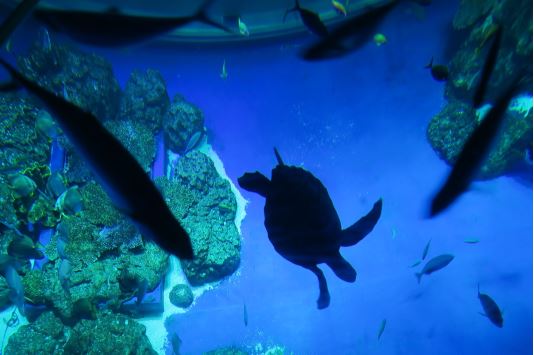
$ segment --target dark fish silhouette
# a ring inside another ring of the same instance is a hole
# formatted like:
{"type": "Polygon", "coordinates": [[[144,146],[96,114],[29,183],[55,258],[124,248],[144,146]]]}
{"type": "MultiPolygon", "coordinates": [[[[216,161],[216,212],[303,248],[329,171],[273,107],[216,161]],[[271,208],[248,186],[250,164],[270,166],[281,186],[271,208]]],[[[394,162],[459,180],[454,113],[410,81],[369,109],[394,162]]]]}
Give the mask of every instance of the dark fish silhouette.
{"type": "Polygon", "coordinates": [[[18,26],[37,4],[40,0],[24,0],[18,4],[18,5],[10,14],[4,21],[0,29],[0,47],[3,47],[13,32],[18,26]]]}
{"type": "Polygon", "coordinates": [[[292,8],[286,11],[283,18],[284,22],[289,13],[294,12],[298,12],[303,23],[311,32],[320,37],[328,36],[328,30],[324,24],[321,20],[318,14],[310,10],[301,7],[299,1],[300,0],[295,0],[295,6],[292,8]]]}
{"type": "Polygon", "coordinates": [[[381,337],[385,329],[385,328],[387,321],[386,319],[383,319],[381,322],[380,326],[378,331],[377,340],[380,340],[381,337]]]}
{"type": "Polygon", "coordinates": [[[243,304],[243,313],[244,325],[247,326],[248,326],[248,313],[247,309],[246,304],[243,304]]]}
{"type": "Polygon", "coordinates": [[[498,132],[510,101],[518,89],[513,83],[498,100],[486,115],[480,124],[475,129],[464,145],[446,181],[439,191],[432,200],[430,213],[430,217],[435,216],[443,211],[448,207],[463,193],[467,190],[471,181],[475,176],[477,172],[487,155],[489,151],[494,138],[498,132]]]}
{"type": "Polygon", "coordinates": [[[502,313],[495,301],[491,297],[486,294],[480,293],[480,289],[478,284],[478,297],[484,310],[484,315],[495,325],[500,328],[504,327],[503,326],[503,320],[502,313]]]}
{"type": "Polygon", "coordinates": [[[34,241],[28,236],[21,235],[14,238],[10,243],[7,248],[8,255],[21,259],[43,259],[44,257],[43,252],[36,248],[34,241]]]}
{"type": "Polygon", "coordinates": [[[123,14],[116,9],[111,9],[106,12],[93,12],[51,9],[38,9],[33,12],[34,17],[48,26],[54,31],[63,33],[80,42],[92,45],[107,47],[125,46],[145,41],[164,34],[193,22],[201,22],[233,34],[229,28],[209,18],[206,14],[206,8],[212,4],[214,0],[210,0],[205,2],[199,10],[192,16],[180,17],[153,17],[123,14]]]}
{"type": "Polygon", "coordinates": [[[278,164],[272,171],[271,181],[259,172],[246,173],[238,179],[239,185],[246,190],[255,192],[266,198],[264,210],[265,218],[265,225],[269,239],[278,253],[286,259],[313,272],[319,280],[320,295],[317,302],[319,310],[329,306],[330,297],[325,277],[322,271],[318,268],[317,264],[326,263],[339,278],[347,282],[354,282],[356,278],[356,271],[341,255],[339,251],[340,247],[353,246],[371,232],[380,217],[382,205],[381,198],[376,202],[370,212],[350,227],[342,230],[339,218],[327,191],[321,182],[309,172],[301,168],[285,165],[275,147],[278,164]]]}
{"type": "Polygon", "coordinates": [[[365,44],[369,42],[376,32],[376,28],[381,22],[389,11],[397,4],[397,1],[392,1],[379,7],[371,8],[367,11],[345,22],[333,30],[327,35],[311,46],[307,48],[300,54],[303,59],[311,61],[328,59],[341,57],[357,50],[365,44]]]}
{"type": "Polygon", "coordinates": [[[73,104],[41,87],[28,79],[14,69],[10,64],[0,58],[0,63],[9,71],[12,77],[28,91],[42,100],[54,117],[79,154],[83,157],[117,208],[130,218],[138,227],[142,235],[151,239],[162,248],[168,252],[180,258],[191,259],[193,255],[191,242],[187,233],[173,215],[167,206],[161,194],[136,160],[120,142],[103,127],[96,117],[73,104]]]}
{"type": "Polygon", "coordinates": [[[500,47],[501,40],[502,34],[502,27],[499,26],[494,35],[494,38],[481,73],[479,84],[474,96],[473,101],[473,105],[476,109],[481,106],[484,99],[485,94],[492,71],[496,64],[498,52],[500,47]]]}
{"type": "Polygon", "coordinates": [[[437,271],[445,267],[453,260],[454,256],[447,254],[443,254],[445,255],[440,255],[433,258],[426,263],[421,272],[415,274],[419,284],[421,279],[423,274],[429,275],[436,271],[437,271]]]}
{"type": "Polygon", "coordinates": [[[431,238],[427,243],[423,251],[422,257],[421,260],[424,260],[426,257],[427,256],[431,241],[431,238]]]}
{"type": "Polygon", "coordinates": [[[437,81],[444,81],[448,80],[448,74],[449,76],[448,68],[447,66],[438,64],[433,64],[433,57],[432,57],[429,63],[423,68],[428,69],[430,69],[432,77],[437,81]]]}

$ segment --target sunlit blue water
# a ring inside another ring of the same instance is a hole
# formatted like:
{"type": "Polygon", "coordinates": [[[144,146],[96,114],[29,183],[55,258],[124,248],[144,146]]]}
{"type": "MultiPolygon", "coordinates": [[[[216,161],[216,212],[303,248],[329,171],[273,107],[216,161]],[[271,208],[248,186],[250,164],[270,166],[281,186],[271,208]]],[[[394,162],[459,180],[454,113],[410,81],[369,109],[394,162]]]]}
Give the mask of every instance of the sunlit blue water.
{"type": "Polygon", "coordinates": [[[456,7],[445,1],[435,1],[422,23],[401,9],[394,10],[380,29],[388,37],[388,43],[380,48],[371,43],[344,59],[319,63],[306,63],[297,58],[298,47],[310,40],[309,36],[281,42],[209,47],[159,48],[150,45],[119,51],[91,49],[110,60],[122,87],[133,69],[157,68],[165,78],[170,98],[179,93],[203,110],[210,141],[234,183],[244,172],[257,170],[269,176],[276,162],[272,148],[276,146],[287,163],[305,167],[321,180],[328,189],[344,228],[366,213],[380,196],[384,202],[382,217],[373,232],[355,247],[342,249],[342,254],[358,271],[357,283],[351,284],[338,280],[329,268],[323,267],[333,297],[329,309],[316,310],[318,291],[315,275],[282,259],[269,243],[263,223],[263,198],[242,190],[249,203],[242,227],[242,259],[239,271],[214,290],[205,293],[187,313],[176,318],[174,325],[183,342],[182,354],[197,354],[222,346],[252,346],[259,342],[284,346],[292,354],[532,354],[532,187],[506,176],[478,184],[439,218],[425,219],[430,199],[450,169],[437,157],[426,139],[426,125],[444,104],[443,85],[434,81],[423,67],[431,56],[445,60],[446,36],[456,7]],[[446,252],[456,256],[449,266],[417,283],[411,264],[418,259],[430,238],[429,258],[446,252]],[[479,314],[482,309],[476,293],[479,282],[482,291],[492,296],[504,311],[504,327],[500,330],[479,314]],[[220,80],[219,74],[223,59],[227,62],[228,80],[220,80]],[[388,320],[382,338],[377,342],[378,329],[383,318],[388,320]],[[249,325],[243,325],[243,303],[247,304],[249,325]],[[462,240],[475,237],[481,242],[472,246],[462,240]]]}

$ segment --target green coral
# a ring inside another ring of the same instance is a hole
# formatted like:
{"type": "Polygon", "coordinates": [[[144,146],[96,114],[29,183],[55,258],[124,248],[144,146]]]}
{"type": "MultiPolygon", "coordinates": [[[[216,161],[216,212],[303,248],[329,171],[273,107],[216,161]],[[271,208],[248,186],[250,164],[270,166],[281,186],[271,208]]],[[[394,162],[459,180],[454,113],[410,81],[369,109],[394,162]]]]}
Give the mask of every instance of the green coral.
{"type": "Polygon", "coordinates": [[[124,219],[120,212],[115,208],[110,199],[100,185],[93,181],[91,181],[79,189],[84,202],[84,209],[82,213],[83,218],[88,222],[96,226],[105,226],[110,227],[116,225],[124,219]]]}

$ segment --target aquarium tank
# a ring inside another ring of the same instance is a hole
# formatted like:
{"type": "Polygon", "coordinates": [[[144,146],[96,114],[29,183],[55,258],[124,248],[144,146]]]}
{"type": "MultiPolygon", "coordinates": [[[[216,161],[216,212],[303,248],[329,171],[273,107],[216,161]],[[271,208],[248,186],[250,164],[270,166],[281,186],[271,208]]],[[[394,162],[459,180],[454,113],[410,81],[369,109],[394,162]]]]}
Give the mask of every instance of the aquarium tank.
{"type": "Polygon", "coordinates": [[[533,354],[532,29],[533,3],[529,0],[135,0],[0,0],[0,355],[41,354],[379,355],[533,354]]]}

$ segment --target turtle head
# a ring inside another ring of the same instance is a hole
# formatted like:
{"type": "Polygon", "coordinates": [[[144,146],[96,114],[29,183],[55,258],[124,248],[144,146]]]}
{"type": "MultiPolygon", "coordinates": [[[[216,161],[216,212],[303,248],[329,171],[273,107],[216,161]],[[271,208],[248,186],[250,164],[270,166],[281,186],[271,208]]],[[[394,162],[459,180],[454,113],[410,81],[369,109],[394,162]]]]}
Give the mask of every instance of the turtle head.
{"type": "Polygon", "coordinates": [[[266,197],[269,190],[270,184],[269,179],[262,174],[257,171],[253,173],[246,173],[239,178],[238,179],[238,183],[240,187],[248,191],[255,192],[259,194],[264,197],[266,197]]]}

